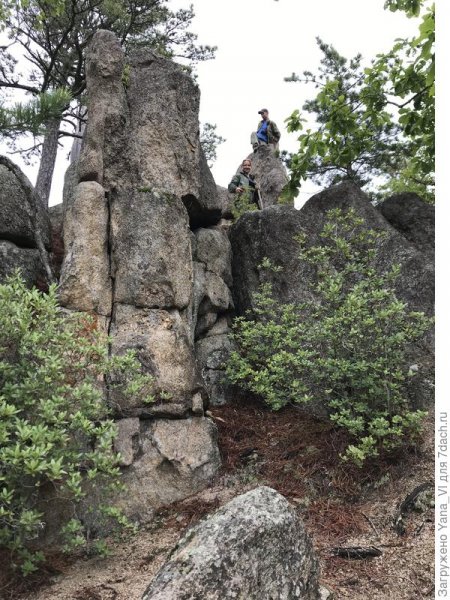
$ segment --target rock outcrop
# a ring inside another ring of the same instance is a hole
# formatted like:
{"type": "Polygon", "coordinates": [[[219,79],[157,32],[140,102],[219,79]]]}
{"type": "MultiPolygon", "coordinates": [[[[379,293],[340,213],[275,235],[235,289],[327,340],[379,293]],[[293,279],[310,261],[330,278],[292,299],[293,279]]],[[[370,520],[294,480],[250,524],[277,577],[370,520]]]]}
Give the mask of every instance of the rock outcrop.
{"type": "Polygon", "coordinates": [[[256,292],[261,281],[261,271],[258,267],[267,256],[274,265],[282,266],[282,270],[270,275],[275,297],[283,302],[300,301],[311,298],[310,285],[314,277],[314,271],[310,265],[298,260],[298,246],[294,238],[299,234],[307,234],[308,244],[312,245],[320,241],[319,235],[325,222],[327,211],[334,208],[348,209],[353,208],[359,216],[363,217],[367,227],[385,232],[386,237],[379,242],[377,264],[381,272],[394,263],[401,264],[401,272],[397,284],[398,297],[407,302],[411,310],[418,310],[432,316],[434,307],[434,265],[428,254],[419,250],[417,246],[396,230],[371,203],[366,194],[355,184],[343,183],[327,189],[314,196],[299,210],[284,206],[275,206],[263,211],[246,214],[233,225],[230,234],[233,253],[233,290],[236,309],[239,314],[252,307],[252,295],[256,292]]]}
{"type": "Polygon", "coordinates": [[[109,399],[115,408],[123,446],[129,459],[124,466],[126,481],[141,504],[141,511],[136,510],[136,502],[125,503],[128,511],[143,518],[157,505],[179,499],[196,491],[214,475],[220,464],[215,438],[215,425],[203,415],[208,396],[195,355],[195,341],[210,333],[232,311],[230,246],[221,230],[204,228],[218,223],[222,214],[221,202],[200,145],[198,115],[200,90],[178,65],[147,50],[137,52],[125,61],[119,42],[111,32],[98,31],[93,38],[87,56],[88,121],[79,161],[70,166],[65,185],[64,230],[65,257],[61,272],[60,299],[65,308],[92,312],[105,320],[113,354],[121,354],[129,349],[135,350],[144,371],[153,376],[155,403],[148,405],[138,398],[132,401],[121,395],[111,393],[109,399]],[[170,451],[155,441],[159,430],[166,432],[170,451]],[[130,419],[138,419],[138,426],[129,429],[130,419]],[[130,454],[129,447],[139,447],[139,453],[130,454]]]}
{"type": "Polygon", "coordinates": [[[276,151],[270,146],[262,145],[258,147],[257,151],[249,156],[252,161],[252,171],[258,184],[260,189],[264,207],[271,206],[277,204],[280,195],[288,180],[286,168],[278,156],[276,151]]]}
{"type": "Polygon", "coordinates": [[[50,247],[50,224],[46,210],[32,193],[32,185],[19,168],[6,157],[0,155],[0,281],[17,269],[20,269],[23,277],[28,284],[46,288],[47,282],[47,276],[43,262],[41,252],[50,247]],[[40,236],[41,248],[40,253],[37,235],[40,236]]]}
{"type": "Polygon", "coordinates": [[[142,600],[171,600],[198,599],[218,600],[235,598],[285,600],[292,599],[319,600],[320,596],[318,581],[319,573],[318,561],[313,552],[311,543],[297,514],[284,497],[270,487],[260,487],[235,498],[211,516],[188,531],[177,545],[167,562],[160,570],[143,595],[142,600]]]}
{"type": "MultiPolygon", "coordinates": [[[[368,197],[354,184],[344,183],[332,187],[314,196],[299,210],[284,206],[274,206],[258,212],[247,213],[232,226],[230,236],[233,254],[233,293],[237,315],[254,308],[253,297],[262,282],[270,282],[275,299],[281,303],[314,300],[312,285],[316,279],[315,271],[312,265],[298,259],[298,245],[294,239],[300,234],[306,235],[308,245],[321,243],[320,236],[328,210],[336,208],[346,209],[353,208],[369,228],[373,228],[386,234],[377,243],[376,269],[381,273],[389,270],[394,263],[400,265],[400,273],[396,283],[396,296],[408,305],[409,310],[422,311],[429,316],[434,315],[434,267],[432,254],[426,243],[416,241],[410,226],[409,238],[391,225],[371,203],[368,197]],[[269,270],[259,268],[265,257],[282,270],[269,270]]],[[[413,406],[424,408],[433,402],[433,389],[431,371],[434,358],[434,338],[432,328],[424,337],[409,348],[407,353],[410,366],[415,364],[416,376],[410,380],[409,398],[413,406]]],[[[314,406],[311,410],[321,415],[321,406],[314,406]]],[[[426,235],[431,239],[431,220],[426,235]]],[[[422,232],[417,225],[419,240],[422,232]]]]}
{"type": "Polygon", "coordinates": [[[434,206],[426,203],[415,193],[404,192],[392,196],[388,198],[377,207],[385,219],[409,241],[420,252],[429,254],[431,258],[434,257],[435,247],[435,211],[434,206]]]}
{"type": "MultiPolygon", "coordinates": [[[[264,208],[277,204],[281,193],[288,181],[287,171],[284,165],[272,147],[261,145],[256,152],[250,154],[247,158],[252,161],[252,167],[251,172],[254,177],[260,191],[262,203],[264,208]]],[[[231,209],[235,195],[231,193],[225,188],[217,185],[217,190],[222,210],[222,216],[226,219],[232,219],[232,214],[231,209]]],[[[237,165],[236,172],[240,171],[241,165],[237,165]]],[[[233,174],[229,174],[231,179],[233,174]]]]}

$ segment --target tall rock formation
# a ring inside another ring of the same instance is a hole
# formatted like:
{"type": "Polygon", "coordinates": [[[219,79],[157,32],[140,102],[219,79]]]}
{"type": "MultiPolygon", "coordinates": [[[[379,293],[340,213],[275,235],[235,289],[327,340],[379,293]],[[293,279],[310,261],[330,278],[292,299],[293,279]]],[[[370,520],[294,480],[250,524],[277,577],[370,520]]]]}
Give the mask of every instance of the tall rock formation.
{"type": "Polygon", "coordinates": [[[60,299],[67,308],[92,312],[101,317],[111,337],[111,350],[114,355],[134,348],[145,371],[153,376],[156,402],[150,405],[113,396],[108,399],[115,408],[120,434],[116,443],[121,454],[129,491],[123,502],[128,513],[145,519],[154,507],[192,494],[206,484],[216,472],[220,463],[215,436],[215,425],[203,415],[208,396],[196,359],[194,343],[232,309],[230,255],[213,249],[224,241],[222,233],[204,228],[219,222],[221,215],[221,202],[199,142],[199,89],[179,66],[145,49],[133,55],[126,62],[118,40],[111,32],[98,31],[92,41],[87,55],[88,124],[75,178],[71,175],[65,194],[64,223],[65,257],[61,274],[60,299]]]}

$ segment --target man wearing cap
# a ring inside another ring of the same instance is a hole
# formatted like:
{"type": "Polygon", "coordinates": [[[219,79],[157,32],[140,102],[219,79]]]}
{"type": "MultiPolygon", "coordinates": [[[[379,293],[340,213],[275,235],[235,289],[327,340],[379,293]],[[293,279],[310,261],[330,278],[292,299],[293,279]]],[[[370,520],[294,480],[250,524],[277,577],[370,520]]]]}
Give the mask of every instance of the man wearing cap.
{"type": "Polygon", "coordinates": [[[251,133],[251,141],[254,151],[256,151],[259,145],[263,144],[267,145],[268,144],[273,145],[276,149],[278,146],[278,142],[281,136],[280,132],[275,122],[269,120],[269,114],[268,109],[264,108],[257,112],[261,115],[262,119],[259,123],[256,132],[251,133]]]}

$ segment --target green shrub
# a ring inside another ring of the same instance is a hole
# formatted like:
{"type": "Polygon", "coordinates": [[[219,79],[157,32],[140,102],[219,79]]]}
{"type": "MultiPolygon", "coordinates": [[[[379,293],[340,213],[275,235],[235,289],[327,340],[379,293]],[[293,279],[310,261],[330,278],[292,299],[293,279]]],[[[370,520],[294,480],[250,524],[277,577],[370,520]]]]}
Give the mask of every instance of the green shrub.
{"type": "Polygon", "coordinates": [[[235,220],[239,219],[244,213],[258,210],[257,205],[252,201],[253,195],[253,189],[247,188],[243,192],[239,194],[235,194],[232,202],[231,211],[232,215],[235,220]]]}
{"type": "MultiPolygon", "coordinates": [[[[377,242],[383,234],[363,227],[363,221],[351,210],[345,213],[337,209],[328,212],[328,219],[321,234],[322,244],[305,248],[305,237],[299,236],[300,258],[315,267],[317,275],[313,289],[316,300],[297,304],[282,304],[273,297],[271,283],[263,283],[254,298],[255,309],[234,321],[233,334],[237,349],[231,356],[227,369],[229,380],[258,395],[276,411],[288,403],[303,404],[319,402],[326,407],[330,420],[350,433],[350,442],[343,457],[361,466],[368,457],[378,456],[381,450],[389,452],[398,447],[416,441],[426,412],[409,408],[406,390],[409,374],[406,350],[408,345],[421,337],[432,323],[423,313],[408,312],[405,304],[397,299],[393,288],[400,271],[397,265],[381,275],[376,269],[377,242]]],[[[266,260],[263,266],[270,268],[270,262],[266,260]]]]}
{"type": "Polygon", "coordinates": [[[84,524],[77,511],[83,500],[90,505],[91,518],[98,522],[113,519],[126,528],[129,524],[120,512],[104,503],[108,496],[120,489],[118,455],[112,451],[112,441],[116,434],[114,422],[108,417],[105,387],[106,374],[119,374],[126,392],[143,394],[150,383],[149,378],[139,373],[140,365],[131,353],[118,357],[109,357],[107,338],[98,331],[95,319],[85,314],[65,314],[58,306],[56,287],[52,286],[47,294],[26,287],[18,273],[0,285],[0,546],[11,550],[12,560],[26,574],[36,569],[37,563],[44,558],[42,553],[35,550],[35,541],[43,527],[42,494],[50,489],[71,505],[72,517],[63,527],[70,547],[86,544],[84,524]]]}

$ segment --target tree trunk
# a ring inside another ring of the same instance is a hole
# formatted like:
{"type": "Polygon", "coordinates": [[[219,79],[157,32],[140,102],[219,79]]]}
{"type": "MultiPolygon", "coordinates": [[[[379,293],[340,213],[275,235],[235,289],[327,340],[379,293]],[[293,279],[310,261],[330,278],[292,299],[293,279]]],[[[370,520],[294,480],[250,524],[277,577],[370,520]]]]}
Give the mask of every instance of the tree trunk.
{"type": "Polygon", "coordinates": [[[58,147],[58,133],[61,120],[59,118],[49,120],[46,125],[46,129],[42,148],[41,159],[35,188],[35,192],[41,200],[44,206],[48,206],[51,187],[58,147]]]}

